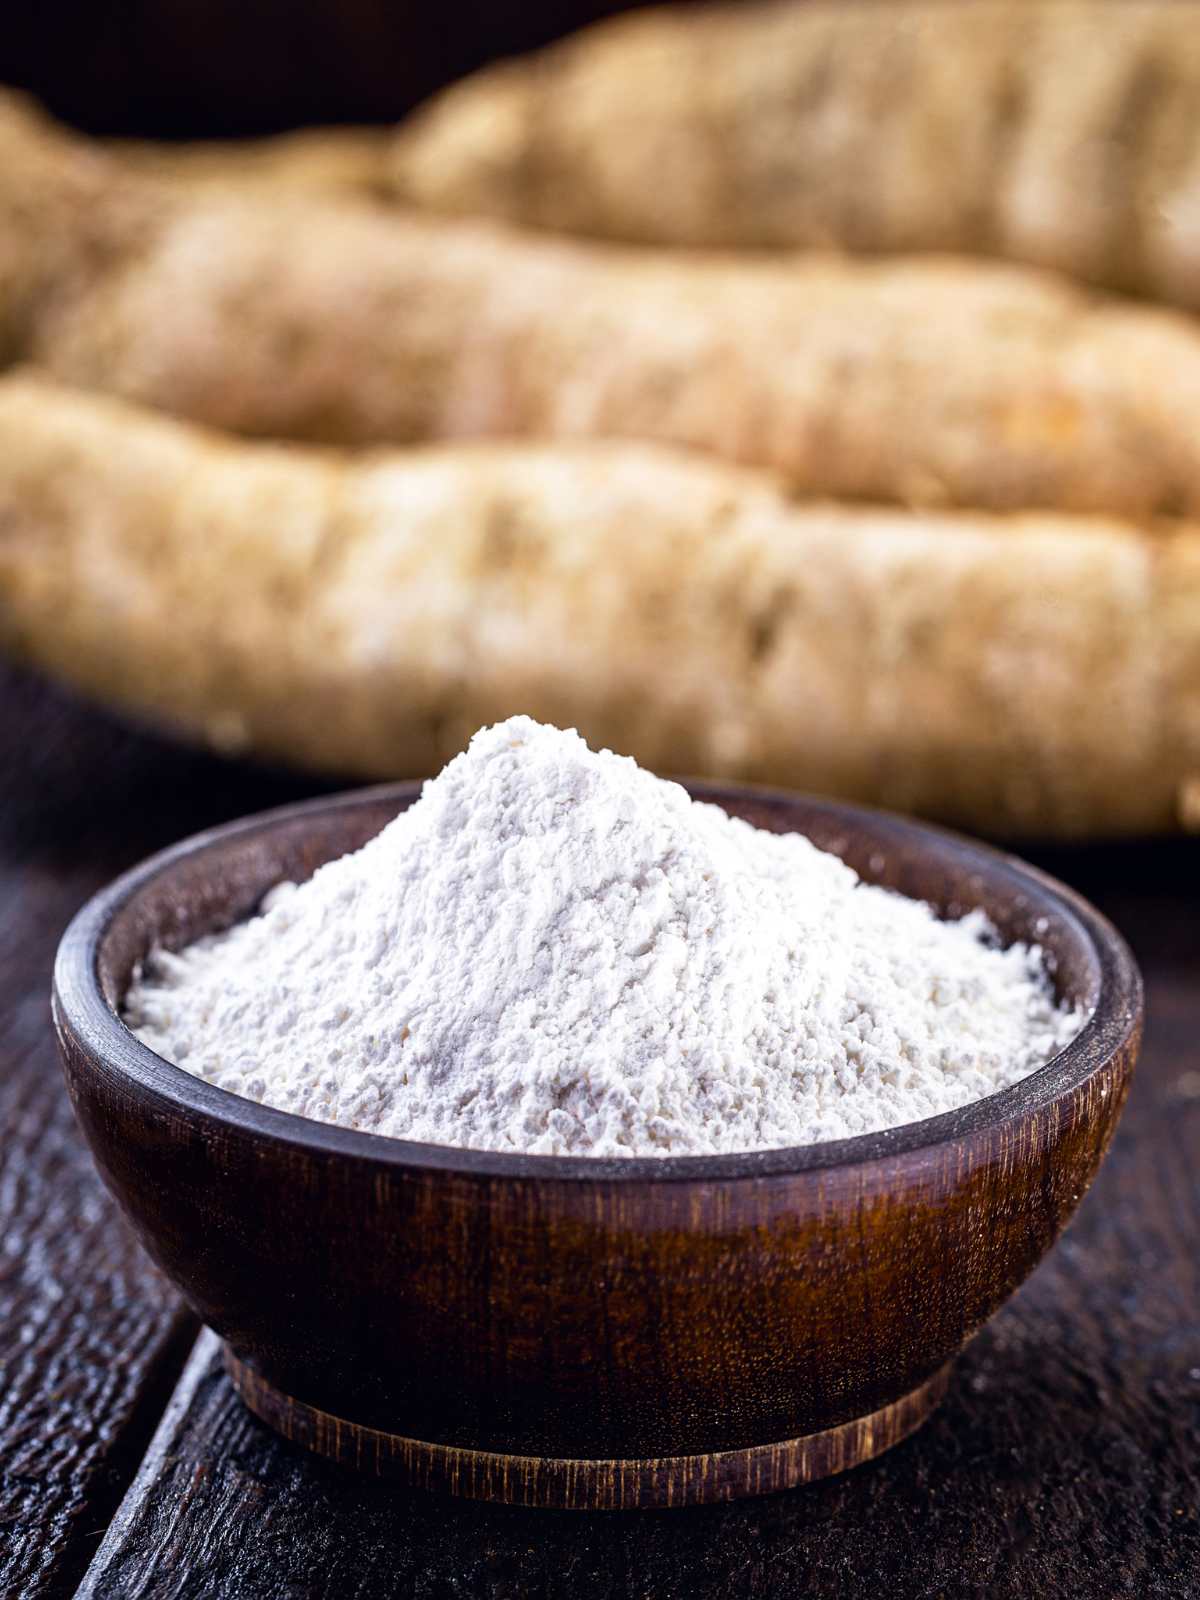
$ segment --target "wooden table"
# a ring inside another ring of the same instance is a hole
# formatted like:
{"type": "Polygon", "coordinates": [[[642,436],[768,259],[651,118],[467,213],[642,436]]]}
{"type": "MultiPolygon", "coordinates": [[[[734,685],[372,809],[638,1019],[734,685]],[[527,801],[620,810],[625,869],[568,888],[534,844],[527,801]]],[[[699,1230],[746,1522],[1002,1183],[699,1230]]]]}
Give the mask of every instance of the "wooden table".
{"type": "Polygon", "coordinates": [[[280,1442],[242,1411],[217,1363],[215,1347],[141,1255],[97,1180],[71,1119],[48,1026],[47,979],[58,934],[82,898],[143,854],[195,829],[315,790],[313,781],[249,770],[144,737],[11,670],[0,668],[0,1131],[0,1596],[229,1597],[374,1596],[684,1600],[715,1596],[1014,1597],[1200,1597],[1200,906],[1198,842],[1037,852],[1037,859],[1095,899],[1130,937],[1148,979],[1149,1024],[1143,1061],[1114,1149],[1066,1239],[960,1360],[947,1402],[923,1432],[878,1462],[803,1491],[713,1509],[636,1515],[536,1513],[441,1500],[358,1479],[280,1442]]]}

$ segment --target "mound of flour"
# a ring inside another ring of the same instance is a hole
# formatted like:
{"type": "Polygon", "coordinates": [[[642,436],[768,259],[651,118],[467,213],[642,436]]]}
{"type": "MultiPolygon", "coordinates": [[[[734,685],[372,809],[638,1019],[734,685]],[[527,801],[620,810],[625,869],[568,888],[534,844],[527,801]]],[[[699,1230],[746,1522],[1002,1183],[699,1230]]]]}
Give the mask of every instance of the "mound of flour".
{"type": "Polygon", "coordinates": [[[577,735],[516,718],[484,731],[424,789],[421,800],[358,852],[324,866],[306,885],[276,887],[256,918],[176,954],[154,953],[127,998],[127,1023],[155,1051],[215,1085],[304,1116],[404,1138],[497,1150],[603,1156],[723,1152],[814,1142],[911,1122],[993,1093],[1040,1066],[1079,1030],[1081,1015],[1057,1007],[1037,948],[995,949],[982,914],[940,923],[927,906],[861,883],[850,869],[800,836],[763,833],[608,752],[593,753],[577,735]]]}

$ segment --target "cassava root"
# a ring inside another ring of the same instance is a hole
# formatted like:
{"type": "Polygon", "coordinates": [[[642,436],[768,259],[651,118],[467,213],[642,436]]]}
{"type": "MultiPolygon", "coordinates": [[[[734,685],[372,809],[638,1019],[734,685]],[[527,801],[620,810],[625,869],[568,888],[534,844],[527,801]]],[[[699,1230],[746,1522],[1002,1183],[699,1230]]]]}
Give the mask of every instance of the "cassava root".
{"type": "Polygon", "coordinates": [[[232,440],[18,372],[0,380],[0,637],[8,648],[82,690],[214,744],[350,774],[417,775],[435,771],[482,724],[519,711],[570,726],[653,767],[814,788],[923,813],[996,834],[1077,836],[1168,831],[1195,817],[1200,748],[1200,528],[1185,526],[1150,537],[1113,521],[1045,515],[927,514],[790,503],[765,476],[652,446],[618,443],[564,446],[466,445],[356,456],[232,440]]]}
{"type": "MultiPolygon", "coordinates": [[[[486,224],[419,218],[316,197],[227,195],[141,179],[63,135],[19,126],[31,162],[0,161],[0,347],[78,386],[99,389],[243,434],[354,444],[474,437],[629,437],[687,446],[779,473],[796,494],[889,502],[1200,517],[1200,331],[1187,316],[1104,301],[1031,270],[935,258],[859,264],[813,255],[750,261],[618,249],[517,234],[486,224]]],[[[10,144],[17,113],[0,104],[0,156],[10,144]]]]}
{"type": "Polygon", "coordinates": [[[983,0],[964,6],[937,0],[894,0],[885,6],[826,3],[662,8],[604,22],[532,56],[488,68],[448,89],[399,129],[391,163],[394,188],[409,203],[642,243],[715,247],[838,247],[861,252],[945,251],[978,253],[1054,267],[1100,285],[1200,307],[1200,20],[1194,7],[1165,0],[983,0]]]}

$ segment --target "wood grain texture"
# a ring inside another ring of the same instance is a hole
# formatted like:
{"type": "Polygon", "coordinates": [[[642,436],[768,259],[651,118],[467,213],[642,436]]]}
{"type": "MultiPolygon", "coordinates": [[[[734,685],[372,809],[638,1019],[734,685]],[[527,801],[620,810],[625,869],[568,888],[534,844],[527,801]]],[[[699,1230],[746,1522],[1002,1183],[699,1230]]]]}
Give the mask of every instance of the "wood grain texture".
{"type": "Polygon", "coordinates": [[[28,881],[15,884],[7,861],[0,870],[4,909],[0,948],[5,987],[21,984],[19,1003],[0,1010],[0,1407],[0,1594],[49,1595],[89,1555],[134,1466],[190,1342],[191,1319],[139,1251],[99,1184],[71,1117],[48,1040],[44,974],[53,941],[55,913],[28,881]]]}
{"type": "Polygon", "coordinates": [[[172,1292],[143,1257],[100,1186],[74,1124],[57,1069],[49,1026],[47,978],[56,940],[81,891],[104,876],[103,840],[88,828],[91,863],[74,874],[56,875],[48,852],[21,822],[40,776],[32,746],[15,755],[23,728],[8,696],[3,702],[5,735],[18,735],[0,770],[0,1301],[0,1595],[55,1593],[90,1554],[155,1422],[145,1403],[162,1404],[186,1348],[179,1342],[189,1323],[172,1292]]]}
{"type": "Polygon", "coordinates": [[[153,946],[175,949],[243,917],[276,882],[305,880],[324,862],[360,846],[418,798],[419,784],[398,784],[284,808],[193,837],[139,866],[88,904],[65,934],[54,971],[54,1015],[72,1100],[99,1167],[147,1248],[201,1319],[225,1337],[258,1414],[341,1460],[474,1497],[574,1509],[680,1506],[781,1489],[850,1467],[907,1435],[929,1403],[920,1392],[1044,1256],[1089,1186],[1124,1101],[1141,1031],[1141,983],[1121,937],[1081,899],[1007,855],[904,818],[782,792],[692,783],[691,793],[767,830],[802,833],[877,883],[956,915],[982,908],[1004,941],[1040,941],[1065,1001],[1091,1010],[1085,1029],[1051,1062],[1002,1094],[912,1126],[816,1146],[694,1158],[595,1160],[459,1150],[373,1136],[296,1118],[221,1091],[170,1065],[133,1039],[116,1014],[132,973],[153,946]]]}
{"type": "Polygon", "coordinates": [[[869,1461],[903,1441],[922,1425],[947,1391],[952,1362],[911,1392],[874,1412],[798,1438],[753,1448],[674,1458],[598,1461],[513,1456],[439,1446],[344,1422],[317,1408],[301,1404],[268,1385],[225,1346],[222,1359],[237,1392],[254,1414],[289,1440],[369,1476],[396,1477],[414,1487],[507,1504],[578,1510],[624,1510],[709,1504],[748,1493],[758,1495],[813,1482],[869,1461]]]}
{"type": "Polygon", "coordinates": [[[246,1597],[373,1595],[583,1600],[856,1595],[878,1592],[921,1600],[949,1597],[1188,1600],[1200,1585],[1200,1298],[1191,1243],[1200,1220],[1194,1153],[1200,1134],[1200,1056],[1195,1039],[1200,961],[1194,908],[1183,887],[1195,849],[1131,848],[1047,855],[1044,863],[1091,895],[1130,933],[1151,980],[1147,1044],[1120,1134],[1075,1225],[1038,1273],[960,1359],[949,1399],[920,1433],[879,1462],[838,1479],[759,1502],[627,1518],[512,1511],[371,1485],[276,1439],[241,1408],[223,1372],[214,1340],[199,1351],[181,1404],[162,1443],[161,1466],[138,1484],[92,1573],[88,1595],[246,1597]]]}
{"type": "Polygon", "coordinates": [[[242,1408],[223,1371],[216,1338],[203,1338],[147,1470],[132,1490],[81,1592],[89,1600],[155,1600],[169,1596],[240,1600],[357,1596],[479,1597],[483,1600],[708,1600],[786,1596],[986,1597],[990,1600],[1191,1600],[1200,1584],[1200,1417],[1200,1315],[1185,1229],[1196,1226],[1198,1196],[1188,1157],[1200,1132],[1200,1101],[1175,1051],[1180,1035],[1169,1025],[1155,1031],[1121,1133],[1077,1224],[1039,1272],[959,1360],[949,1399],[920,1433],[877,1463],[821,1484],[755,1502],[629,1517],[558,1515],[454,1501],[365,1481],[279,1440],[242,1408]]]}
{"type": "MultiPolygon", "coordinates": [[[[696,1600],[885,1594],[905,1600],[986,1596],[1007,1600],[1191,1600],[1200,1589],[1200,1301],[1195,1241],[1200,1229],[1200,921],[1192,892],[1200,848],[1183,843],[1046,853],[1041,862],[1095,900],[1130,937],[1148,980],[1147,1040],[1120,1133],[1075,1224],[1044,1265],[961,1358],[948,1400],[918,1435],[877,1463],[826,1483],[757,1502],[628,1518],[525,1512],[449,1500],[363,1481],[278,1440],[237,1402],[212,1340],[202,1346],[147,1466],[95,1564],[84,1593],[107,1600],[293,1600],[396,1595],[431,1600],[696,1600]]],[[[6,887],[16,861],[28,870],[21,934],[0,969],[0,1019],[44,1007],[45,969],[14,946],[35,945],[40,918],[60,923],[89,890],[119,867],[196,828],[313,791],[311,786],[134,737],[72,701],[4,672],[0,678],[0,830],[6,887]]],[[[51,1576],[63,1570],[48,1479],[38,1486],[47,1513],[0,1529],[0,1594],[63,1592],[51,1576]]],[[[65,1419],[53,1443],[62,1482],[87,1454],[90,1431],[65,1419]]],[[[9,1395],[0,1390],[0,1464],[11,1461],[9,1395]]],[[[104,1514],[74,1519],[95,1544],[104,1514]]],[[[14,1069],[10,1030],[0,1065],[6,1084],[14,1069]]],[[[45,1037],[46,1091],[60,1092],[45,1037]]],[[[51,1393],[52,1373],[38,1366],[33,1376],[51,1393]]]]}
{"type": "MultiPolygon", "coordinates": [[[[194,1336],[194,1323],[136,1245],[97,1177],[71,1114],[54,1053],[47,988],[54,949],[63,926],[85,896],[142,850],[149,839],[171,837],[179,804],[188,809],[194,759],[132,736],[0,668],[0,1515],[0,1595],[30,1597],[71,1593],[135,1468],[194,1336]]],[[[231,809],[241,808],[235,784],[227,798],[231,809]]],[[[203,801],[220,806],[219,785],[203,801]]]]}

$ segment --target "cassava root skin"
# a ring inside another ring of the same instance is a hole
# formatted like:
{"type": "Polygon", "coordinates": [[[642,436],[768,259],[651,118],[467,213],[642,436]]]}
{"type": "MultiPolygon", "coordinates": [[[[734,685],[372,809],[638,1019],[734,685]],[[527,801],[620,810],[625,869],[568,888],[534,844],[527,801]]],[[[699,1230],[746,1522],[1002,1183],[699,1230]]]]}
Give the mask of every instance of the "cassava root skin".
{"type": "Polygon", "coordinates": [[[19,358],[48,304],[83,293],[142,245],[146,224],[161,216],[162,199],[139,184],[122,182],[120,172],[95,145],[61,128],[23,95],[0,88],[0,366],[19,358]]]}
{"type": "Polygon", "coordinates": [[[451,213],[488,215],[599,237],[648,243],[716,247],[840,246],[855,251],[974,251],[1057,268],[1097,284],[1200,307],[1200,20],[1194,7],[1165,0],[1057,0],[1052,4],[1015,0],[897,0],[885,6],[818,3],[661,8],[603,22],[532,56],[483,70],[441,94],[399,129],[392,166],[395,192],[408,202],[451,213]]]}
{"type": "Polygon", "coordinates": [[[414,776],[435,771],[479,725],[518,711],[570,726],[661,771],[689,771],[827,790],[1007,835],[1087,836],[1173,830],[1200,766],[1200,529],[1145,537],[1112,522],[1049,516],[930,515],[790,504],[764,476],[647,445],[463,446],[357,456],[235,441],[18,372],[0,380],[0,635],[7,647],[81,689],[215,744],[347,773],[414,776]]]}
{"type": "MultiPolygon", "coordinates": [[[[1032,270],[935,258],[867,264],[811,255],[753,261],[617,249],[310,197],[219,194],[140,179],[96,155],[88,171],[101,197],[87,208],[56,205],[55,160],[71,175],[74,147],[61,138],[47,146],[38,196],[52,209],[57,258],[38,246],[38,293],[0,308],[0,343],[67,381],[245,434],[351,444],[475,437],[632,437],[690,447],[779,473],[797,494],[898,503],[1200,516],[1200,329],[1182,315],[1100,300],[1032,270]]],[[[18,255],[24,232],[7,224],[12,174],[0,160],[0,239],[18,255]]]]}
{"type": "Polygon", "coordinates": [[[251,189],[262,193],[311,192],[382,201],[390,198],[389,157],[392,136],[389,129],[364,126],[305,129],[259,139],[173,143],[164,141],[110,140],[104,147],[114,158],[136,174],[216,191],[251,189]]]}

